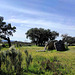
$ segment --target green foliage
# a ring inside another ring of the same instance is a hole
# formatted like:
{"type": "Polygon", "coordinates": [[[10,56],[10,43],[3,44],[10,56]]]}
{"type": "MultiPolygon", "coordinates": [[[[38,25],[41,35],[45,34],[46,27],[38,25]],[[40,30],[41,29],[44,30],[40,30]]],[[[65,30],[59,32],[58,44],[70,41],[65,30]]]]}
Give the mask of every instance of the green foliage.
{"type": "Polygon", "coordinates": [[[5,52],[1,52],[1,62],[4,62],[5,65],[6,57],[6,52],[4,51],[5,52]]]}
{"type": "Polygon", "coordinates": [[[75,44],[75,37],[70,36],[67,34],[62,34],[61,37],[62,35],[62,39],[65,43],[66,42],[70,45],[75,44]]]}
{"type": "Polygon", "coordinates": [[[36,63],[35,62],[32,66],[31,64],[28,71],[32,73],[37,74],[39,75],[44,74],[44,70],[41,70],[40,68],[40,64],[36,63]]]}
{"type": "Polygon", "coordinates": [[[6,51],[1,52],[0,55],[1,61],[1,65],[3,62],[6,66],[6,70],[8,71],[12,71],[16,72],[16,75],[20,75],[22,73],[23,69],[21,68],[22,62],[22,55],[20,51],[15,49],[13,45],[11,48],[10,46],[10,49],[6,51]]]}
{"type": "Polygon", "coordinates": [[[6,46],[4,47],[9,47],[8,43],[3,44],[6,46]]]}
{"type": "Polygon", "coordinates": [[[50,60],[49,59],[44,59],[43,60],[37,57],[38,59],[36,59],[37,61],[36,62],[33,62],[33,64],[32,65],[30,65],[28,72],[30,72],[35,74],[38,74],[38,75],[46,75],[47,74],[47,75],[65,75],[67,73],[64,67],[63,67],[63,65],[60,64],[56,56],[54,58],[52,58],[50,60]],[[53,60],[51,61],[51,60],[53,60]],[[39,61],[38,60],[39,60],[39,61]]]}
{"type": "MultiPolygon", "coordinates": [[[[43,70],[41,69],[48,71],[50,71],[54,73],[53,75],[63,75],[63,74],[67,72],[65,70],[64,72],[64,67],[58,62],[56,61],[52,62],[49,60],[44,60],[46,61],[42,61],[41,64],[42,67],[39,69],[43,70]]],[[[57,58],[52,59],[55,60],[57,58]]]]}
{"type": "Polygon", "coordinates": [[[22,60],[23,60],[21,52],[19,50],[18,54],[18,58],[16,62],[15,69],[16,70],[17,68],[17,75],[19,75],[23,73],[23,68],[21,67],[22,65],[22,60]]]}
{"type": "MultiPolygon", "coordinates": [[[[17,50],[13,47],[15,46],[13,46],[8,49],[10,50],[5,51],[1,51],[0,56],[0,65],[2,66],[4,64],[6,69],[4,70],[8,72],[9,73],[13,73],[11,72],[16,73],[16,75],[20,75],[23,74],[23,70],[22,63],[23,59],[22,54],[20,51],[21,50],[17,50]]],[[[27,71],[28,69],[28,68],[30,64],[32,61],[32,56],[28,54],[28,53],[27,49],[25,52],[26,56],[26,61],[27,71]]],[[[4,69],[1,69],[1,66],[0,69],[2,70],[4,69]]],[[[3,72],[4,71],[2,71],[2,72],[3,72]]]]}
{"type": "Polygon", "coordinates": [[[25,50],[25,53],[28,58],[28,52],[29,51],[25,50]]]}
{"type": "Polygon", "coordinates": [[[15,29],[16,29],[15,25],[13,28],[11,25],[12,24],[6,24],[6,22],[3,22],[4,18],[0,16],[0,26],[1,32],[0,30],[0,35],[3,35],[4,33],[4,37],[6,35],[14,35],[12,33],[16,31],[15,29]]]}
{"type": "Polygon", "coordinates": [[[49,38],[50,40],[54,40],[58,35],[59,37],[59,33],[58,33],[54,31],[51,32],[50,29],[46,29],[48,30],[41,28],[32,28],[28,30],[26,34],[28,39],[29,36],[30,40],[33,40],[31,41],[37,45],[44,45],[47,40],[48,42],[49,38]]]}
{"type": "Polygon", "coordinates": [[[26,62],[27,70],[28,72],[28,68],[30,64],[32,61],[32,56],[28,54],[28,52],[29,51],[25,50],[26,58],[26,62]]]}
{"type": "Polygon", "coordinates": [[[43,56],[37,56],[39,55],[35,56],[34,60],[38,62],[40,61],[41,63],[41,61],[47,59],[43,56]]]}

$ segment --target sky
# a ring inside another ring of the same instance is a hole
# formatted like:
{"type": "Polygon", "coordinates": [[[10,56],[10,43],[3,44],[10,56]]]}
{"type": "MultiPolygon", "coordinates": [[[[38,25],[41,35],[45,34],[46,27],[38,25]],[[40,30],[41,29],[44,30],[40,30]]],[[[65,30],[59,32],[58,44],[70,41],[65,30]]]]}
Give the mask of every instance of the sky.
{"type": "Polygon", "coordinates": [[[16,32],[12,35],[14,36],[9,38],[11,38],[11,40],[23,41],[27,42],[31,40],[27,39],[26,40],[26,36],[25,34],[27,31],[28,30],[31,28],[35,28],[35,27],[39,28],[50,29],[52,31],[56,31],[60,34],[58,38],[56,39],[60,40],[61,38],[61,34],[67,34],[71,36],[75,37],[75,0],[0,0],[0,16],[3,16],[4,17],[4,21],[8,24],[9,23],[11,23],[12,26],[16,26],[16,32]]]}

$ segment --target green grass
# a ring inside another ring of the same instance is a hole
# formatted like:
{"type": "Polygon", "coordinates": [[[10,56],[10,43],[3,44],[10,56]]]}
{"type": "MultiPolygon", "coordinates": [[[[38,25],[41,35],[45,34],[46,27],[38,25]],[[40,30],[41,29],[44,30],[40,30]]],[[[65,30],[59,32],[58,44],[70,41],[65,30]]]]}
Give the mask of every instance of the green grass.
{"type": "MultiPolygon", "coordinates": [[[[17,48],[16,46],[16,49],[20,49],[21,53],[22,51],[23,59],[25,59],[25,55],[24,50],[26,50],[30,53],[28,54],[31,54],[33,58],[33,62],[31,64],[29,68],[30,71],[24,73],[27,75],[38,75],[36,74],[40,75],[37,73],[39,72],[39,68],[37,68],[41,65],[38,64],[38,60],[40,62],[46,59],[48,59],[52,61],[53,61],[54,56],[55,58],[56,56],[57,60],[59,60],[59,62],[66,68],[64,70],[68,72],[68,74],[66,75],[74,75],[75,73],[75,46],[69,46],[69,50],[67,51],[62,51],[62,52],[54,50],[50,51],[42,52],[36,52],[36,50],[44,50],[44,47],[32,46],[27,46],[23,47],[19,47],[17,48]],[[34,74],[33,72],[34,70],[34,74]]],[[[46,70],[45,75],[52,75],[53,73],[49,71],[47,72],[46,70]]],[[[1,52],[2,51],[4,51],[8,49],[9,48],[2,48],[1,52]]],[[[25,65],[25,61],[23,60],[22,66],[24,67],[25,65]]],[[[41,75],[43,75],[42,73],[41,75]]]]}

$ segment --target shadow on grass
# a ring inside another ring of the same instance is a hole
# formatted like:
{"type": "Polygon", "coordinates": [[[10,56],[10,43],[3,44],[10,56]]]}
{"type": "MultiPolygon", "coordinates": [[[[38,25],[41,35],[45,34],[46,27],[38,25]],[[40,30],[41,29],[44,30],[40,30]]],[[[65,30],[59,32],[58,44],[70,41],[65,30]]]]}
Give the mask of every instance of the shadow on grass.
{"type": "Polygon", "coordinates": [[[61,52],[65,52],[70,50],[71,49],[66,49],[62,51],[58,51],[61,52]]]}

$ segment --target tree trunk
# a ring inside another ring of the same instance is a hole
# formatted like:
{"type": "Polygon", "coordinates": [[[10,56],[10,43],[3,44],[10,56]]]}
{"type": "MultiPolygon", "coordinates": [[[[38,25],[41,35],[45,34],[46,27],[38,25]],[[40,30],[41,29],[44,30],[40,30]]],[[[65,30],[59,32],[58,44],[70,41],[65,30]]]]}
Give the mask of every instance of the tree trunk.
{"type": "Polygon", "coordinates": [[[3,39],[8,41],[9,47],[11,47],[11,45],[10,38],[8,36],[7,38],[1,35],[0,37],[3,39]]]}
{"type": "Polygon", "coordinates": [[[8,41],[7,39],[9,46],[10,48],[11,46],[10,38],[8,36],[8,41]]]}

